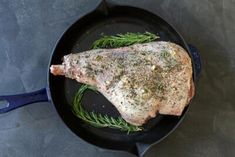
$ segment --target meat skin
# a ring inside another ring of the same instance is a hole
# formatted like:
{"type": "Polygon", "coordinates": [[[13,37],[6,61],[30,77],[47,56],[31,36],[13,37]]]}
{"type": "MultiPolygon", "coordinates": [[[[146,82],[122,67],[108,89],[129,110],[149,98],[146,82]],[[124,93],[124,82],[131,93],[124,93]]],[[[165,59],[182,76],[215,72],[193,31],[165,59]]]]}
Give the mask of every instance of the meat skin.
{"type": "Polygon", "coordinates": [[[148,120],[155,117],[158,113],[170,115],[180,116],[194,95],[195,91],[192,75],[192,65],[190,57],[184,49],[178,45],[170,42],[161,41],[142,44],[137,44],[126,47],[111,49],[98,49],[86,51],[79,53],[66,55],[62,64],[60,65],[51,65],[50,70],[53,75],[64,75],[69,78],[75,79],[79,82],[95,86],[117,109],[123,118],[128,122],[134,125],[141,126],[148,120]]]}

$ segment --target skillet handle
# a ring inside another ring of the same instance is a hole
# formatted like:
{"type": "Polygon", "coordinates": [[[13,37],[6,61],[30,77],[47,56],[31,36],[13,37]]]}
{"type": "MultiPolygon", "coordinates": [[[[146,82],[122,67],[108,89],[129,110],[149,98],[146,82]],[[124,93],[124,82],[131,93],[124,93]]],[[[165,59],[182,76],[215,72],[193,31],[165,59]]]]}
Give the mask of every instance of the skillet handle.
{"type": "Polygon", "coordinates": [[[116,5],[116,4],[108,2],[106,1],[108,0],[101,0],[101,1],[95,9],[95,11],[100,12],[105,15],[109,15],[108,14],[109,9],[115,7],[116,5]]]}
{"type": "Polygon", "coordinates": [[[194,46],[190,44],[188,44],[188,46],[190,50],[191,56],[192,54],[193,62],[194,66],[196,75],[196,80],[198,80],[201,72],[201,59],[198,49],[194,46]]]}
{"type": "Polygon", "coordinates": [[[16,95],[0,96],[0,113],[4,113],[20,107],[33,103],[38,102],[42,102],[49,101],[48,92],[47,93],[47,88],[44,88],[37,91],[29,93],[20,94],[16,95]]]}
{"type": "Polygon", "coordinates": [[[143,157],[144,155],[147,151],[152,145],[143,143],[139,143],[137,142],[134,147],[130,150],[128,150],[128,152],[137,156],[138,157],[143,157]]]}

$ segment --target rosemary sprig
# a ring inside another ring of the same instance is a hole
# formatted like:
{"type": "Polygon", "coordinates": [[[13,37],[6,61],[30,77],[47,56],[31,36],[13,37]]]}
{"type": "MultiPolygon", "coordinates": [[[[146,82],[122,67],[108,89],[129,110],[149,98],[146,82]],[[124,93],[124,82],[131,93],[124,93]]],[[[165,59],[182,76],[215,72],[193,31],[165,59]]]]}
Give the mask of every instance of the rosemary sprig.
{"type": "Polygon", "coordinates": [[[140,131],[144,128],[137,126],[133,125],[126,122],[123,118],[119,117],[116,119],[115,119],[112,117],[108,117],[107,115],[103,115],[92,112],[89,112],[85,111],[81,104],[82,98],[86,90],[89,89],[95,91],[97,90],[93,87],[88,85],[82,85],[76,94],[73,103],[73,111],[74,115],[86,122],[95,127],[101,127],[99,128],[107,127],[116,129],[120,129],[122,131],[126,131],[127,133],[132,132],[140,131]]]}
{"type": "Polygon", "coordinates": [[[149,32],[141,33],[129,33],[129,32],[125,34],[118,34],[114,36],[107,36],[105,35],[101,38],[95,41],[92,46],[93,49],[102,48],[110,48],[108,47],[115,48],[120,47],[127,46],[138,43],[144,43],[153,41],[159,38],[160,37],[154,34],[149,32]]]}

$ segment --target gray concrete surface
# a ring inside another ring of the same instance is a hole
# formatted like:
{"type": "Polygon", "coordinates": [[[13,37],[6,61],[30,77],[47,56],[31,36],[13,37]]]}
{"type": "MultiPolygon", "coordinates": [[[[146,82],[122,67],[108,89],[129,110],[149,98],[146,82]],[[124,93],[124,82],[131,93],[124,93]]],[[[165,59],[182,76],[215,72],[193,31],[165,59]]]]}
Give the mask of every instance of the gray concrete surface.
{"type": "MultiPolygon", "coordinates": [[[[197,46],[201,53],[203,61],[203,70],[198,86],[196,96],[185,119],[178,129],[166,139],[153,147],[146,153],[145,157],[205,157],[230,157],[235,155],[235,99],[235,51],[233,48],[235,41],[235,0],[144,0],[114,0],[111,2],[136,6],[150,10],[160,15],[177,28],[187,41],[197,46]]],[[[95,7],[100,2],[96,0],[22,0],[0,0],[0,95],[14,94],[33,91],[41,88],[46,85],[46,72],[50,54],[54,45],[64,30],[78,18],[95,7]]],[[[73,134],[63,123],[50,103],[37,103],[0,115],[0,157],[49,157],[53,156],[60,157],[111,157],[130,157],[134,155],[126,153],[118,153],[97,148],[83,141],[73,134]]]]}

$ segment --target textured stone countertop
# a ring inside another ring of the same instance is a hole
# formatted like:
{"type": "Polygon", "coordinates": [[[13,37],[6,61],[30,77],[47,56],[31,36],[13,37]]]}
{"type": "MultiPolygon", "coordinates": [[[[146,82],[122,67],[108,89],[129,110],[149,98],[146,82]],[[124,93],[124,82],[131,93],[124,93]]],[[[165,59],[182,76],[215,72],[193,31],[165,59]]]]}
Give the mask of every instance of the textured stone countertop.
{"type": "MultiPolygon", "coordinates": [[[[161,16],[178,29],[187,42],[194,44],[201,52],[203,67],[200,80],[198,84],[196,96],[184,121],[171,135],[161,142],[153,147],[146,153],[145,157],[211,157],[229,157],[234,156],[235,152],[235,67],[235,51],[233,48],[235,41],[235,0],[229,0],[125,0],[113,1],[113,2],[135,6],[150,10],[161,16]]],[[[42,88],[46,85],[46,77],[48,62],[54,46],[57,40],[66,29],[69,26],[80,17],[94,8],[99,4],[99,0],[50,0],[46,1],[40,0],[0,0],[0,95],[13,94],[29,92],[42,88]]],[[[49,157],[53,156],[60,157],[133,157],[133,155],[126,153],[120,153],[104,150],[91,145],[85,142],[72,133],[65,125],[59,117],[51,104],[47,103],[37,103],[0,115],[0,157],[49,157]]]]}

